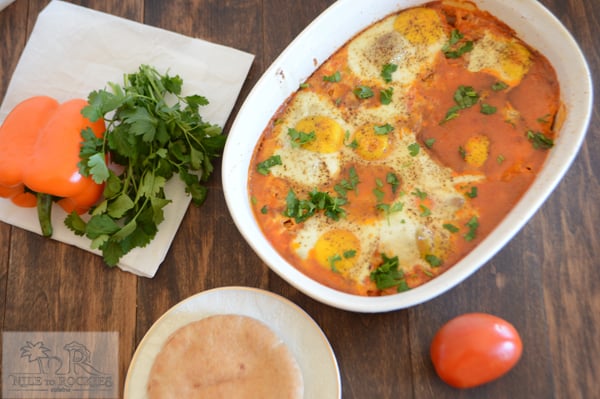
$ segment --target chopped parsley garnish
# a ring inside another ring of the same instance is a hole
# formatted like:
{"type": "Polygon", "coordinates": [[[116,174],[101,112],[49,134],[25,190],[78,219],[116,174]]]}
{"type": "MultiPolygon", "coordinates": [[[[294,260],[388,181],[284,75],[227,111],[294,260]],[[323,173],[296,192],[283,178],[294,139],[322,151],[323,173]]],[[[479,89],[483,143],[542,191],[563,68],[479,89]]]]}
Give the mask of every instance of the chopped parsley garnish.
{"type": "Polygon", "coordinates": [[[288,128],[288,134],[291,139],[292,147],[296,148],[302,145],[316,140],[316,135],[314,131],[308,133],[297,130],[293,128],[288,128]]]}
{"type": "Polygon", "coordinates": [[[392,191],[395,194],[398,188],[400,183],[399,179],[396,174],[392,172],[388,172],[386,176],[386,182],[391,185],[392,191]]]}
{"type": "Polygon", "coordinates": [[[317,191],[315,188],[309,194],[308,199],[298,199],[292,188],[290,189],[286,197],[286,208],[283,213],[284,216],[293,218],[297,224],[305,221],[319,211],[323,211],[326,216],[331,219],[336,221],[345,216],[347,212],[341,207],[347,203],[346,198],[336,197],[332,197],[329,193],[317,191]]]}
{"type": "Polygon", "coordinates": [[[472,86],[465,86],[461,85],[455,92],[453,97],[455,102],[461,109],[465,109],[473,106],[477,103],[479,99],[479,95],[472,86]]]}
{"type": "Polygon", "coordinates": [[[268,208],[265,204],[261,209],[261,213],[263,214],[267,214],[268,212],[268,208]]]}
{"type": "Polygon", "coordinates": [[[464,239],[467,241],[471,241],[475,238],[477,230],[479,226],[478,218],[474,215],[465,225],[469,228],[468,232],[464,235],[464,239]]]}
{"type": "Polygon", "coordinates": [[[429,138],[424,141],[425,145],[429,148],[432,148],[436,140],[435,138],[429,138]]]}
{"type": "Polygon", "coordinates": [[[465,37],[457,29],[453,29],[450,36],[449,40],[442,46],[442,51],[447,58],[455,59],[461,57],[464,53],[469,52],[473,49],[473,41],[463,41],[461,44],[461,40],[465,37]]]}
{"type": "MultiPolygon", "coordinates": [[[[383,202],[385,195],[383,190],[384,184],[379,178],[375,180],[377,188],[373,189],[374,196],[375,195],[377,200],[376,209],[383,211],[388,218],[389,223],[389,215],[396,212],[402,211],[404,204],[401,202],[390,204],[392,205],[383,202]]],[[[397,190],[399,183],[398,177],[392,172],[388,172],[386,176],[386,183],[390,184],[392,192],[395,193],[397,190]]]]}
{"type": "Polygon", "coordinates": [[[386,125],[374,126],[374,131],[376,135],[385,135],[393,131],[394,130],[393,126],[388,123],[384,124],[386,125]]]}
{"type": "Polygon", "coordinates": [[[358,175],[355,168],[351,167],[349,170],[349,175],[348,179],[342,179],[339,183],[334,186],[334,190],[338,193],[341,198],[346,198],[347,192],[352,190],[357,191],[357,187],[360,182],[358,175]]]}
{"type": "Polygon", "coordinates": [[[497,111],[497,107],[484,103],[482,103],[481,106],[480,111],[482,114],[489,115],[495,114],[497,111]]]}
{"type": "Polygon", "coordinates": [[[502,164],[505,160],[505,157],[501,154],[497,156],[496,160],[498,164],[502,164]]]}
{"type": "Polygon", "coordinates": [[[443,228],[452,233],[457,233],[459,230],[459,228],[454,225],[450,223],[445,223],[447,224],[443,224],[443,228]]]}
{"type": "Polygon", "coordinates": [[[470,191],[466,192],[466,195],[470,198],[476,198],[478,194],[478,188],[476,186],[472,186],[470,191]]]}
{"type": "Polygon", "coordinates": [[[373,91],[370,87],[362,85],[360,85],[353,90],[353,92],[357,98],[362,99],[366,99],[370,98],[374,96],[374,92],[373,91]]]}
{"type": "Polygon", "coordinates": [[[550,122],[550,119],[549,119],[551,115],[549,114],[547,114],[543,116],[536,119],[537,122],[540,123],[545,124],[550,122]]]}
{"type": "Polygon", "coordinates": [[[396,287],[398,292],[401,292],[409,289],[405,280],[403,271],[398,269],[399,267],[399,261],[397,256],[388,258],[385,254],[381,253],[383,263],[370,274],[370,279],[375,282],[378,289],[382,290],[396,287]]]}
{"type": "Polygon", "coordinates": [[[376,184],[376,188],[373,189],[373,192],[376,197],[377,201],[380,203],[383,201],[385,194],[383,190],[382,191],[383,185],[383,181],[382,183],[381,179],[378,178],[375,180],[376,184]]]}
{"type": "Polygon", "coordinates": [[[445,122],[449,121],[458,117],[459,115],[460,107],[458,106],[454,106],[450,108],[449,108],[442,122],[440,123],[442,124],[445,122]]]}
{"type": "Polygon", "coordinates": [[[413,157],[418,155],[420,150],[420,145],[417,143],[413,143],[409,145],[408,146],[409,154],[413,157]]]}
{"type": "Polygon", "coordinates": [[[390,83],[392,80],[392,75],[398,68],[397,64],[389,63],[384,65],[381,72],[381,76],[383,80],[387,83],[390,83]]]}
{"type": "Polygon", "coordinates": [[[529,141],[531,141],[534,148],[536,149],[540,149],[544,150],[552,148],[554,144],[553,140],[540,132],[535,132],[529,129],[526,134],[529,141]]]}
{"type": "Polygon", "coordinates": [[[344,251],[343,256],[346,259],[352,258],[356,256],[357,251],[353,249],[348,250],[344,251]]]}
{"type": "Polygon", "coordinates": [[[492,90],[495,91],[500,91],[505,89],[509,87],[507,84],[501,81],[498,81],[492,85],[492,90]]]}
{"type": "Polygon", "coordinates": [[[307,83],[302,83],[299,85],[299,89],[305,89],[310,87],[311,86],[307,83]]]}
{"type": "Polygon", "coordinates": [[[350,249],[343,252],[343,258],[339,254],[335,254],[327,258],[330,267],[333,272],[338,273],[339,273],[339,271],[336,266],[336,262],[340,262],[344,259],[354,258],[352,257],[356,256],[357,251],[353,249],[350,249]]]}
{"type": "Polygon", "coordinates": [[[426,199],[427,197],[427,193],[420,190],[421,189],[415,188],[415,190],[412,194],[422,200],[426,199]]]}
{"type": "Polygon", "coordinates": [[[323,76],[323,81],[334,83],[340,82],[341,80],[341,73],[338,71],[337,71],[331,75],[325,76],[323,76]]]}
{"type": "Polygon", "coordinates": [[[380,90],[380,100],[381,104],[386,105],[390,104],[392,101],[393,91],[394,91],[393,87],[388,87],[390,88],[380,90]]]}
{"type": "Polygon", "coordinates": [[[469,108],[475,105],[479,100],[479,95],[472,86],[465,86],[461,85],[455,92],[453,96],[456,105],[449,108],[444,118],[441,123],[442,124],[455,118],[459,116],[459,111],[463,109],[469,108]]]}
{"type": "Polygon", "coordinates": [[[282,165],[282,163],[280,155],[273,155],[257,165],[257,172],[263,175],[268,175],[270,172],[270,168],[277,165],[282,165]]]}
{"type": "Polygon", "coordinates": [[[358,148],[358,141],[355,139],[354,139],[350,142],[348,142],[348,141],[350,137],[350,131],[347,130],[345,133],[344,140],[344,145],[349,148],[354,149],[358,148]]]}
{"type": "Polygon", "coordinates": [[[330,269],[334,272],[338,273],[340,271],[336,268],[335,263],[341,261],[342,261],[342,257],[338,254],[335,254],[327,258],[330,266],[330,269]]]}
{"type": "Polygon", "coordinates": [[[442,264],[442,260],[434,255],[430,254],[426,254],[428,255],[425,255],[425,260],[433,267],[438,267],[442,264]]]}
{"type": "Polygon", "coordinates": [[[431,210],[426,206],[422,204],[420,205],[419,205],[421,212],[420,216],[427,217],[431,215],[431,210]]]}
{"type": "Polygon", "coordinates": [[[390,204],[380,203],[377,204],[376,207],[378,210],[382,211],[388,216],[393,213],[402,211],[404,206],[403,202],[398,202],[391,205],[390,204]]]}

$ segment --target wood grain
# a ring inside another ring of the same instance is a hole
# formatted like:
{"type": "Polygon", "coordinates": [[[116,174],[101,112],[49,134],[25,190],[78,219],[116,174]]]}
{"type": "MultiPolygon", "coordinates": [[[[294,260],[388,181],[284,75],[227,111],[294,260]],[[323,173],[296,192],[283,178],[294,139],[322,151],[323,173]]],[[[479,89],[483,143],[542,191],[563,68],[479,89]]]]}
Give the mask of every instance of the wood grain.
{"type": "MultiPolygon", "coordinates": [[[[336,354],[340,369],[344,398],[439,398],[584,399],[600,397],[597,364],[600,355],[600,239],[596,226],[600,220],[600,158],[600,107],[596,101],[586,141],[571,168],[546,203],[509,244],[462,284],[429,302],[404,310],[380,314],[360,314],[333,309],[302,294],[268,269],[241,236],[228,213],[224,199],[219,165],[210,181],[208,199],[201,208],[190,206],[164,263],[152,280],[105,267],[99,258],[84,251],[0,223],[0,303],[2,331],[117,331],[119,335],[120,390],[134,349],[154,322],[168,309],[189,296],[216,287],[237,285],[263,288],[284,296],[301,306],[322,327],[336,354]],[[441,325],[456,315],[475,311],[492,313],[511,321],[521,333],[525,345],[522,359],[508,375],[483,387],[461,391],[446,386],[435,374],[428,355],[430,340],[441,325]]],[[[256,56],[226,131],[247,94],[273,60],[332,0],[307,0],[300,2],[285,0],[109,0],[81,0],[77,4],[172,31],[238,48],[256,56]]],[[[39,11],[47,4],[48,0],[19,0],[0,13],[0,95],[2,99],[39,11]]],[[[596,37],[600,24],[600,2],[584,0],[541,0],[570,30],[587,57],[594,78],[594,90],[599,90],[600,56],[596,37]]]]}

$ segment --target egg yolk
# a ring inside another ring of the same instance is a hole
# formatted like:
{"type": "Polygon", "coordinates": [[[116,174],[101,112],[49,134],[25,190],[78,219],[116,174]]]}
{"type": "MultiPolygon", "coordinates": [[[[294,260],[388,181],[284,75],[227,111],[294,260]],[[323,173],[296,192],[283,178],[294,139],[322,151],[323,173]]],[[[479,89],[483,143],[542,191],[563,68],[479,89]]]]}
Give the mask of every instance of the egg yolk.
{"type": "Polygon", "coordinates": [[[470,55],[469,70],[474,71],[483,71],[492,75],[510,86],[514,86],[518,85],[531,66],[531,55],[528,49],[522,44],[512,41],[487,33],[482,39],[478,41],[470,55]]]}
{"type": "Polygon", "coordinates": [[[430,265],[432,256],[440,260],[444,259],[450,248],[450,242],[448,238],[443,236],[443,234],[439,232],[436,233],[425,227],[420,226],[417,230],[416,235],[416,242],[421,258],[425,260],[429,259],[430,265]]]}
{"type": "Polygon", "coordinates": [[[530,65],[530,53],[524,46],[518,43],[512,42],[507,45],[504,55],[501,61],[501,66],[503,73],[508,79],[511,82],[519,82],[529,69],[530,65]]]}
{"type": "Polygon", "coordinates": [[[483,135],[477,135],[469,138],[465,146],[465,161],[470,165],[474,167],[480,167],[484,164],[487,159],[489,155],[489,151],[490,141],[488,137],[483,135]]]}
{"type": "Polygon", "coordinates": [[[418,45],[430,45],[439,41],[445,34],[439,16],[435,10],[423,8],[413,8],[398,15],[394,24],[394,28],[406,38],[411,44],[418,45]]]}
{"type": "Polygon", "coordinates": [[[357,236],[349,230],[341,229],[335,229],[326,232],[320,236],[315,245],[314,250],[314,257],[321,266],[341,274],[347,274],[353,267],[359,257],[360,247],[360,242],[357,236]]]}
{"type": "Polygon", "coordinates": [[[390,132],[385,132],[385,129],[378,130],[376,125],[370,124],[361,126],[354,134],[353,140],[356,144],[355,152],[365,160],[374,160],[381,159],[388,155],[390,144],[390,132]]]}
{"type": "Polygon", "coordinates": [[[332,153],[338,151],[343,144],[345,133],[341,126],[334,120],[328,117],[322,116],[310,116],[300,120],[295,127],[296,131],[308,133],[314,132],[315,138],[302,144],[302,148],[315,152],[322,153],[332,153]]]}

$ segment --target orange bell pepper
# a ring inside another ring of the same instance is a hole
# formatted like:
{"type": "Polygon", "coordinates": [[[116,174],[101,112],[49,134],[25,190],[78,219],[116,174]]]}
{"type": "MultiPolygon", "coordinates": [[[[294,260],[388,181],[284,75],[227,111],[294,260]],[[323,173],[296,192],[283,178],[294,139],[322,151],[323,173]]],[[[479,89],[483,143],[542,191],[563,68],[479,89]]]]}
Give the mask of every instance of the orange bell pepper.
{"type": "Polygon", "coordinates": [[[10,198],[18,206],[32,207],[37,206],[42,233],[46,236],[52,235],[52,228],[50,216],[53,201],[57,202],[67,213],[75,212],[82,214],[97,202],[103,191],[103,185],[95,183],[90,177],[85,177],[80,174],[78,164],[80,160],[81,131],[89,127],[98,138],[103,136],[105,129],[104,120],[92,122],[81,114],[81,109],[87,105],[87,100],[76,99],[60,104],[54,99],[46,96],[36,96],[23,101],[12,110],[0,128],[0,197],[10,198]]]}

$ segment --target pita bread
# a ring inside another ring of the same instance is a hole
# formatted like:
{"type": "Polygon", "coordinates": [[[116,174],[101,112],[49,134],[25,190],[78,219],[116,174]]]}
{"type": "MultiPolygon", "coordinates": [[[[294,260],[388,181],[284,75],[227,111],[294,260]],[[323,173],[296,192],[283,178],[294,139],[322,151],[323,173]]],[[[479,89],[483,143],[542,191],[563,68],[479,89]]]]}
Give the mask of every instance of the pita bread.
{"type": "Polygon", "coordinates": [[[149,399],[187,398],[239,398],[281,399],[303,398],[303,382],[301,372],[292,353],[275,333],[267,326],[256,319],[239,315],[215,315],[189,324],[175,331],[169,338],[157,356],[151,369],[147,390],[149,399]]]}

